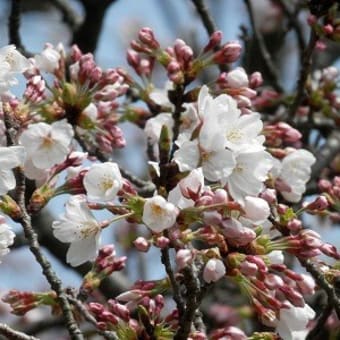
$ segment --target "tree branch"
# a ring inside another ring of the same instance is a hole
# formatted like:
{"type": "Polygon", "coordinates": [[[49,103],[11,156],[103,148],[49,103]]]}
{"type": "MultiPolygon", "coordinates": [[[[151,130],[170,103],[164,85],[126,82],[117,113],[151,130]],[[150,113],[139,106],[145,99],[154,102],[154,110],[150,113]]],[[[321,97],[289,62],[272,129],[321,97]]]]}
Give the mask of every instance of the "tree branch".
{"type": "Polygon", "coordinates": [[[327,304],[323,310],[317,321],[316,325],[313,328],[309,333],[306,338],[306,340],[315,340],[318,334],[323,328],[329,316],[331,315],[333,308],[331,304],[327,304]]]}
{"type": "MultiPolygon", "coordinates": [[[[76,322],[72,313],[71,307],[68,301],[60,280],[52,268],[50,263],[42,253],[40,247],[37,234],[35,232],[32,227],[31,218],[26,209],[25,201],[26,181],[24,172],[21,167],[17,167],[15,171],[17,183],[16,186],[16,200],[21,212],[21,217],[17,220],[22,226],[25,236],[28,241],[30,250],[41,267],[44,275],[52,288],[57,294],[63,313],[68,331],[72,339],[77,340],[83,340],[82,334],[76,322]]],[[[14,141],[9,131],[11,130],[14,125],[5,109],[4,112],[4,118],[7,134],[7,145],[13,145],[14,141]]]]}
{"type": "Polygon", "coordinates": [[[209,12],[208,8],[205,5],[203,0],[192,0],[193,3],[197,11],[206,30],[209,36],[213,34],[214,32],[218,30],[217,26],[209,12]]]}
{"type": "Polygon", "coordinates": [[[264,39],[262,35],[256,26],[254,14],[250,0],[243,0],[247,8],[251,24],[253,31],[255,41],[258,45],[262,58],[264,62],[264,65],[267,70],[268,74],[271,79],[273,88],[280,93],[284,91],[282,87],[279,83],[277,73],[274,65],[272,61],[272,57],[268,51],[267,47],[266,47],[264,39]]]}
{"type": "Polygon", "coordinates": [[[38,340],[38,338],[26,334],[22,332],[17,331],[11,328],[7,325],[2,323],[0,323],[0,335],[6,336],[6,339],[17,340],[38,340]]]}
{"type": "Polygon", "coordinates": [[[328,303],[335,309],[338,319],[340,319],[340,300],[337,295],[335,290],[334,289],[327,281],[324,276],[315,266],[311,261],[312,260],[307,260],[299,258],[299,260],[301,264],[312,276],[315,280],[318,285],[326,292],[328,299],[328,303]]]}
{"type": "Polygon", "coordinates": [[[69,27],[72,32],[76,31],[75,30],[79,25],[79,19],[76,14],[70,6],[67,0],[48,0],[52,5],[60,11],[62,15],[62,19],[69,27]]]}

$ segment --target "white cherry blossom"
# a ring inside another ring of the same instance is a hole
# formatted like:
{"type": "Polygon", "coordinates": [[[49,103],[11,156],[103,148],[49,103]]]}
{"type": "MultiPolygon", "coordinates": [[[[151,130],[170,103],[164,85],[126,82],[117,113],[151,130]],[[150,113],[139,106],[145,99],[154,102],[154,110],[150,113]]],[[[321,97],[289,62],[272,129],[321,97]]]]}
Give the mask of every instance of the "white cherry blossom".
{"type": "Polygon", "coordinates": [[[153,197],[146,200],[144,206],[142,220],[145,224],[148,227],[154,232],[158,233],[173,226],[175,224],[178,212],[176,208],[172,203],[168,202],[160,195],[157,195],[153,197]]]}
{"type": "Polygon", "coordinates": [[[307,304],[303,307],[296,307],[288,302],[285,303],[290,307],[280,309],[280,314],[276,324],[276,331],[282,339],[289,340],[304,340],[308,332],[307,325],[309,321],[315,317],[315,313],[313,309],[307,304]]]}
{"type": "Polygon", "coordinates": [[[20,165],[23,165],[26,155],[24,147],[20,146],[11,146],[9,147],[0,147],[0,195],[5,195],[10,190],[14,189],[16,184],[15,176],[14,175],[12,169],[20,165]]]}
{"type": "Polygon", "coordinates": [[[5,219],[1,214],[0,217],[0,263],[2,257],[9,253],[9,246],[11,246],[14,242],[15,234],[7,224],[5,219]]]}
{"type": "Polygon", "coordinates": [[[123,187],[123,180],[119,168],[117,164],[112,162],[106,162],[99,164],[93,164],[89,170],[84,177],[83,183],[87,193],[88,198],[92,200],[106,201],[110,201],[116,198],[118,191],[123,187]]]}
{"type": "Polygon", "coordinates": [[[246,196],[256,196],[265,188],[263,183],[266,179],[269,171],[273,166],[272,157],[269,153],[263,150],[259,150],[256,146],[253,149],[249,147],[236,156],[236,165],[231,175],[224,181],[228,183],[228,189],[232,197],[239,203],[243,205],[246,196]]]}
{"type": "Polygon", "coordinates": [[[61,216],[59,220],[53,222],[52,226],[54,235],[60,242],[70,243],[70,246],[67,252],[66,261],[73,266],[77,266],[95,258],[98,249],[101,227],[97,220],[94,217],[87,205],[85,197],[80,195],[71,196],[65,207],[65,213],[61,216]]]}
{"type": "Polygon", "coordinates": [[[8,45],[0,48],[0,94],[6,92],[10,87],[18,84],[18,80],[16,79],[16,75],[22,73],[28,69],[31,65],[28,59],[21,54],[16,48],[15,45],[8,45]]]}
{"type": "Polygon", "coordinates": [[[315,162],[316,160],[312,153],[308,151],[303,149],[299,149],[294,151],[290,153],[282,160],[281,165],[281,169],[279,177],[291,190],[289,191],[281,190],[281,193],[286,200],[292,202],[297,202],[301,200],[302,195],[306,189],[306,184],[310,178],[311,172],[311,167],[315,162]]]}
{"type": "Polygon", "coordinates": [[[41,122],[29,125],[28,129],[21,134],[19,141],[25,148],[27,152],[27,156],[31,159],[34,166],[40,169],[47,169],[65,160],[66,156],[70,151],[70,146],[74,133],[72,126],[64,120],[58,121],[51,124],[41,122]]]}

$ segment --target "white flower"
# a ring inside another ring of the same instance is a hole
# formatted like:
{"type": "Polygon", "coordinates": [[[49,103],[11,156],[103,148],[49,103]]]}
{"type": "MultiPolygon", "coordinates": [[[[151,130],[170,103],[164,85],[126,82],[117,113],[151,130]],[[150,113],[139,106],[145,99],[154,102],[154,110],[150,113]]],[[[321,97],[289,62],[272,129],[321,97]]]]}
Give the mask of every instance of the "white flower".
{"type": "Polygon", "coordinates": [[[236,165],[231,175],[224,181],[228,183],[228,189],[234,200],[243,205],[246,196],[257,196],[262,191],[264,187],[263,183],[266,179],[269,171],[273,165],[272,156],[267,152],[262,150],[258,151],[257,147],[253,148],[249,147],[241,153],[236,156],[236,165]]]}
{"type": "Polygon", "coordinates": [[[226,271],[225,267],[223,263],[220,259],[210,259],[206,264],[203,271],[203,279],[208,283],[217,281],[225,275],[226,271]]]}
{"type": "Polygon", "coordinates": [[[0,147],[0,195],[5,195],[10,190],[15,189],[16,181],[14,175],[11,169],[18,166],[23,164],[25,159],[25,151],[24,147],[20,146],[11,146],[9,147],[0,147]]]}
{"type": "Polygon", "coordinates": [[[8,247],[12,245],[14,242],[15,234],[7,224],[4,217],[0,215],[0,258],[9,253],[9,249],[8,247]]]}
{"type": "Polygon", "coordinates": [[[173,90],[174,87],[172,82],[168,80],[165,84],[165,88],[154,88],[149,94],[149,96],[157,105],[167,107],[171,109],[172,110],[174,110],[174,106],[170,101],[168,96],[168,92],[169,90],[173,90]]]}
{"type": "Polygon", "coordinates": [[[195,104],[184,104],[185,110],[181,115],[181,122],[179,130],[180,132],[176,143],[179,147],[184,141],[186,141],[190,140],[194,131],[198,126],[200,124],[200,120],[198,114],[198,113],[194,105],[195,104]]]}
{"type": "Polygon", "coordinates": [[[289,154],[282,160],[281,167],[281,171],[279,177],[282,180],[290,187],[291,191],[281,191],[281,193],[286,200],[292,202],[297,202],[301,200],[302,195],[306,189],[306,184],[310,178],[311,172],[311,167],[315,162],[316,160],[312,153],[308,151],[303,149],[299,149],[294,151],[289,154]]]}
{"type": "Polygon", "coordinates": [[[198,168],[191,171],[188,176],[179,181],[176,187],[170,191],[168,197],[168,201],[172,203],[181,209],[194,206],[195,202],[189,196],[189,192],[195,193],[197,196],[201,193],[204,187],[204,177],[202,172],[202,168],[198,168]]]}
{"type": "Polygon", "coordinates": [[[270,213],[270,208],[267,202],[263,199],[258,197],[246,196],[244,201],[244,205],[245,217],[250,220],[255,224],[259,224],[263,222],[269,217],[270,213]]]}
{"type": "Polygon", "coordinates": [[[65,207],[65,213],[58,221],[54,221],[52,225],[54,236],[62,242],[71,243],[71,244],[68,250],[66,260],[73,266],[77,266],[95,258],[97,252],[101,228],[101,227],[91,212],[86,203],[84,196],[77,195],[75,196],[71,196],[65,207]]]}
{"type": "Polygon", "coordinates": [[[22,73],[30,67],[30,63],[27,58],[26,58],[18,51],[14,45],[10,45],[0,48],[0,95],[6,91],[12,86],[18,84],[18,82],[14,75],[22,73]]]}
{"type": "Polygon", "coordinates": [[[161,113],[157,115],[157,116],[150,119],[146,122],[145,126],[144,131],[149,141],[152,145],[158,143],[160,137],[162,126],[165,125],[168,129],[169,135],[170,133],[170,139],[172,134],[172,130],[174,123],[172,116],[170,113],[161,113]]]}
{"type": "Polygon", "coordinates": [[[22,133],[19,139],[20,144],[24,145],[27,152],[27,156],[32,159],[33,165],[40,169],[46,169],[65,160],[66,156],[70,151],[70,145],[74,134],[72,126],[64,120],[63,120],[52,123],[51,125],[43,122],[29,125],[28,129],[22,133]]]}
{"type": "Polygon", "coordinates": [[[276,331],[282,339],[287,340],[304,340],[308,332],[307,325],[309,321],[315,317],[315,313],[313,309],[307,304],[303,307],[296,307],[288,302],[285,303],[290,306],[288,308],[284,308],[280,309],[280,315],[276,325],[276,331]]]}
{"type": "Polygon", "coordinates": [[[147,199],[144,205],[142,220],[152,231],[157,233],[161,232],[166,229],[171,227],[175,224],[178,212],[176,208],[173,204],[166,201],[162,196],[157,195],[153,197],[148,199],[147,199]]]}
{"type": "Polygon", "coordinates": [[[34,60],[35,58],[35,64],[37,68],[41,71],[52,73],[59,67],[59,61],[61,57],[60,53],[50,44],[47,44],[43,51],[39,54],[35,55],[34,60]]]}
{"type": "Polygon", "coordinates": [[[118,192],[123,186],[123,180],[119,168],[117,164],[112,162],[106,162],[99,164],[93,164],[89,170],[84,177],[83,183],[87,193],[88,198],[92,200],[107,201],[111,201],[116,197],[118,192]]]}

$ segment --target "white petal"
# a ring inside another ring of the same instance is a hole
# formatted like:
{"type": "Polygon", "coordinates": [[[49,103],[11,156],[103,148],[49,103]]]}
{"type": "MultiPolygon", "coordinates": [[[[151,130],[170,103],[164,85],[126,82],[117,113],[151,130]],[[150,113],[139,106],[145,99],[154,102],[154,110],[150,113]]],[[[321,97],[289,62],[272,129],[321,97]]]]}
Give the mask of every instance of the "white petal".
{"type": "Polygon", "coordinates": [[[70,246],[67,253],[66,261],[72,266],[78,266],[88,261],[91,261],[95,259],[97,251],[97,245],[98,241],[96,237],[92,237],[92,238],[85,239],[80,241],[73,242],[70,246]]]}

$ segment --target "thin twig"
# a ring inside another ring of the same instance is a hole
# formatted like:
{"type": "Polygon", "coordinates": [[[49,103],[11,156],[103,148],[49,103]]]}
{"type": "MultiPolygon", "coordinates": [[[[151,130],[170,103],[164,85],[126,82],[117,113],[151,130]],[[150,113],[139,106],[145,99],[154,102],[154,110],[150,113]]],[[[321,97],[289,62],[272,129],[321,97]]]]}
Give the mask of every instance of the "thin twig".
{"type": "Polygon", "coordinates": [[[78,309],[86,320],[90,323],[96,327],[97,332],[101,335],[106,339],[113,340],[117,340],[118,338],[115,332],[109,331],[104,331],[97,328],[97,321],[94,316],[92,316],[84,305],[77,299],[70,296],[68,296],[69,301],[78,309]]]}
{"type": "Polygon", "coordinates": [[[193,3],[197,11],[206,30],[209,36],[213,34],[214,32],[218,30],[217,26],[214,21],[203,1],[204,0],[192,0],[193,3]]]}
{"type": "MultiPolygon", "coordinates": [[[[66,295],[63,289],[61,281],[53,270],[50,263],[46,258],[41,251],[37,235],[32,226],[31,221],[31,217],[27,212],[25,203],[26,181],[24,172],[21,167],[17,167],[15,171],[17,183],[16,188],[16,199],[21,211],[21,217],[17,221],[22,225],[25,236],[28,241],[30,250],[41,267],[44,275],[52,288],[57,294],[69,334],[73,340],[83,340],[83,336],[75,320],[69,303],[66,295]]],[[[8,112],[4,111],[4,119],[6,127],[7,142],[9,146],[14,144],[14,140],[9,132],[14,125],[9,116],[8,112]]]]}
{"type": "Polygon", "coordinates": [[[332,286],[327,281],[322,273],[317,269],[313,263],[309,260],[302,259],[300,258],[299,260],[302,265],[312,276],[315,280],[318,285],[326,292],[328,298],[328,302],[335,310],[338,318],[340,319],[340,300],[337,295],[336,292],[332,286]]]}
{"type": "Polygon", "coordinates": [[[22,332],[17,331],[13,329],[7,325],[2,323],[0,323],[0,335],[6,336],[6,339],[17,340],[38,340],[38,338],[26,334],[22,332]]]}
{"type": "Polygon", "coordinates": [[[307,46],[305,50],[304,50],[302,62],[300,69],[299,77],[297,85],[296,95],[289,111],[289,120],[292,121],[299,106],[303,98],[305,85],[310,71],[311,65],[311,59],[318,37],[314,30],[312,28],[311,31],[309,41],[307,46]]]}
{"type": "Polygon", "coordinates": [[[266,47],[264,39],[262,35],[258,29],[256,24],[253,9],[250,0],[244,0],[245,4],[247,8],[255,40],[258,45],[262,58],[264,62],[264,65],[267,70],[269,76],[271,77],[272,85],[276,91],[280,93],[284,91],[282,87],[279,83],[277,73],[274,65],[272,61],[272,57],[268,51],[267,47],[266,47]]]}

